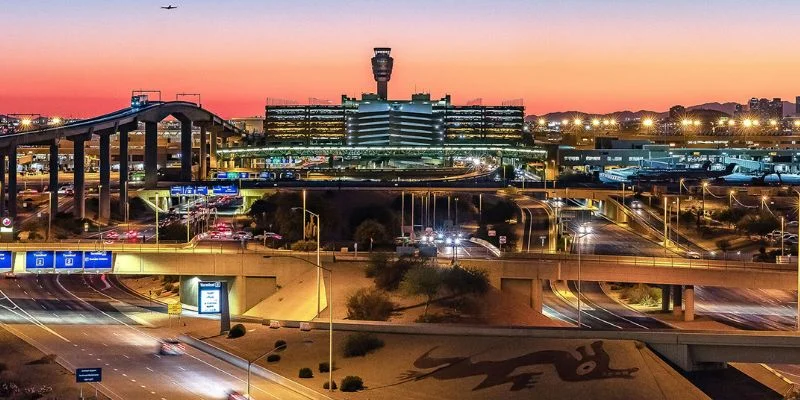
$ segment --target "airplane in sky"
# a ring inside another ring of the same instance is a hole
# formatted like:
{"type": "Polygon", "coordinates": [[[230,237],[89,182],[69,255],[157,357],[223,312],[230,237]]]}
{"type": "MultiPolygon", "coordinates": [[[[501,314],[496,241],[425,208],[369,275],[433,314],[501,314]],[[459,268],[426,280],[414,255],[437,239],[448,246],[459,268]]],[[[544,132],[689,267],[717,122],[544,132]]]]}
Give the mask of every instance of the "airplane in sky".
{"type": "Polygon", "coordinates": [[[163,9],[168,10],[174,9],[179,7],[178,6],[174,6],[170,4],[170,5],[166,6],[162,6],[159,8],[163,9]]]}

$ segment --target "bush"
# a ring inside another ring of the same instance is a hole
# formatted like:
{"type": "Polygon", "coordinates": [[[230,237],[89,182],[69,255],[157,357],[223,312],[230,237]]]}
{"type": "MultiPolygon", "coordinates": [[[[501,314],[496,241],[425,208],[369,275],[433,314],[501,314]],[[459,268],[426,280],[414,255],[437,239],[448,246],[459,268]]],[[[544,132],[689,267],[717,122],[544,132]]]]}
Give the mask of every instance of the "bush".
{"type": "Polygon", "coordinates": [[[443,282],[444,286],[452,293],[457,295],[462,294],[485,294],[489,288],[488,274],[486,270],[470,267],[455,266],[446,271],[443,282]]]}
{"type": "Polygon", "coordinates": [[[271,354],[266,357],[267,362],[276,362],[280,361],[281,357],[280,355],[276,354],[271,354]]]}
{"type": "Polygon", "coordinates": [[[369,263],[365,269],[366,276],[373,278],[376,287],[381,290],[392,291],[397,289],[408,271],[412,268],[417,266],[424,265],[426,259],[406,256],[392,261],[386,255],[378,254],[373,254],[370,259],[369,263]]]}
{"type": "Polygon", "coordinates": [[[320,362],[318,368],[320,373],[325,373],[330,372],[329,362],[320,362]]]}
{"type": "Polygon", "coordinates": [[[310,368],[306,367],[299,369],[299,378],[307,379],[309,378],[313,378],[313,372],[310,368]]]}
{"type": "Polygon", "coordinates": [[[661,302],[662,292],[660,288],[656,287],[651,287],[645,284],[634,284],[636,285],[626,287],[622,289],[621,297],[630,303],[634,304],[651,305],[656,305],[661,302]]]}
{"type": "Polygon", "coordinates": [[[355,392],[364,389],[363,381],[360,377],[356,376],[347,376],[343,379],[342,379],[340,387],[342,392],[355,392]]]}
{"type": "Polygon", "coordinates": [[[244,336],[246,333],[246,328],[241,324],[235,324],[231,329],[228,334],[228,338],[232,339],[234,338],[238,338],[244,336]]]}
{"type": "Polygon", "coordinates": [[[350,334],[345,341],[344,348],[344,357],[350,357],[363,356],[384,346],[384,342],[374,334],[366,332],[357,332],[359,333],[350,334]]]}
{"type": "MultiPolygon", "coordinates": [[[[329,388],[329,382],[327,381],[326,380],[323,384],[323,389],[328,390],[329,388]]],[[[335,390],[337,389],[337,385],[335,381],[332,382],[333,386],[333,390],[335,390]]]]}
{"type": "Polygon", "coordinates": [[[282,340],[277,340],[274,344],[274,349],[282,348],[282,349],[278,351],[281,351],[286,347],[287,343],[286,341],[281,339],[282,340]]]}
{"type": "Polygon", "coordinates": [[[387,321],[395,305],[390,301],[388,296],[377,290],[370,288],[361,288],[348,298],[347,303],[347,318],[353,320],[387,321]]]}
{"type": "Polygon", "coordinates": [[[314,251],[317,249],[317,245],[316,241],[305,241],[301,240],[296,242],[292,243],[291,250],[296,251],[303,251],[305,252],[314,251]]]}

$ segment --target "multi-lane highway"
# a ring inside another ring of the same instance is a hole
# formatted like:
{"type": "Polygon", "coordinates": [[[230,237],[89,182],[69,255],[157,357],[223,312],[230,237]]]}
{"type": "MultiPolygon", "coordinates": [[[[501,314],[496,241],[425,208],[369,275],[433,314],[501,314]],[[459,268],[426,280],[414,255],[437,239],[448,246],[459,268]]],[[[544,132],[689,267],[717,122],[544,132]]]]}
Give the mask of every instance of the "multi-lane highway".
{"type": "MultiPolygon", "coordinates": [[[[101,276],[32,275],[14,279],[0,279],[0,320],[10,331],[36,346],[46,353],[58,355],[68,368],[103,367],[103,382],[100,389],[114,399],[224,399],[228,390],[234,389],[244,393],[246,384],[246,372],[204,353],[188,348],[184,356],[163,356],[156,354],[159,339],[176,334],[167,328],[156,328],[148,323],[155,313],[146,309],[147,302],[118,287],[114,281],[101,276]]],[[[261,399],[299,399],[305,397],[253,375],[252,382],[253,397],[261,399]]]]}

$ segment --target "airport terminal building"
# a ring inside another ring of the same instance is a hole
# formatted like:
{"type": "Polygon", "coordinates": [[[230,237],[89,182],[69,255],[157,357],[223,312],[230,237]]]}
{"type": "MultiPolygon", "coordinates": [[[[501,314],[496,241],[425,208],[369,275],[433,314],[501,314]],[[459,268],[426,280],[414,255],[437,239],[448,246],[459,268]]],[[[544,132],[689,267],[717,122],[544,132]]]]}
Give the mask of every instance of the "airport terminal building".
{"type": "Polygon", "coordinates": [[[485,106],[479,105],[455,106],[448,95],[440,99],[432,99],[429,93],[412,94],[411,99],[395,100],[388,99],[387,84],[390,78],[393,61],[388,48],[376,48],[372,63],[374,76],[377,83],[377,93],[366,93],[359,99],[342,96],[340,104],[276,105],[268,104],[265,108],[264,133],[267,144],[288,145],[435,146],[454,144],[500,144],[513,145],[520,141],[524,125],[524,105],[485,106]]]}

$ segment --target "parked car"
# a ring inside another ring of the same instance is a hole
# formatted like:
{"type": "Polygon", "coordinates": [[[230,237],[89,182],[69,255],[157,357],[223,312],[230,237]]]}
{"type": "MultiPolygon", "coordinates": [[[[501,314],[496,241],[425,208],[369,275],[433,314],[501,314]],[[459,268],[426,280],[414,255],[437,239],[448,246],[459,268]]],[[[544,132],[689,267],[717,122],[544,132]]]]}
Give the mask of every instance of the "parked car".
{"type": "Polygon", "coordinates": [[[247,400],[247,396],[239,392],[234,390],[230,390],[227,394],[228,395],[227,399],[230,400],[247,400]]]}

